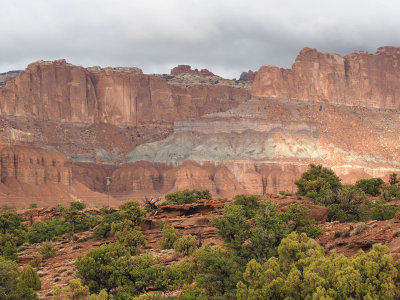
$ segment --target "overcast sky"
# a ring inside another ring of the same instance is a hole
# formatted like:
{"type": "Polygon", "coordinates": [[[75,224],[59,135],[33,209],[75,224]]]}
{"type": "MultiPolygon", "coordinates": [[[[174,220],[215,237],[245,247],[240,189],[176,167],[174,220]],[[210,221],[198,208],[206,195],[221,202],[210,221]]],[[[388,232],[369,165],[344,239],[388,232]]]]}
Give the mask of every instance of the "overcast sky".
{"type": "Polygon", "coordinates": [[[229,78],[238,78],[241,72],[251,69],[256,70],[262,65],[276,65],[282,67],[290,67],[300,49],[306,46],[325,52],[334,52],[344,55],[360,49],[375,53],[377,47],[384,45],[400,46],[400,0],[357,1],[287,0],[268,1],[230,0],[225,1],[213,0],[108,0],[0,0],[0,72],[24,68],[32,61],[65,58],[70,63],[86,66],[138,66],[146,73],[168,73],[171,68],[179,64],[189,64],[196,68],[206,68],[219,75],[229,78]]]}

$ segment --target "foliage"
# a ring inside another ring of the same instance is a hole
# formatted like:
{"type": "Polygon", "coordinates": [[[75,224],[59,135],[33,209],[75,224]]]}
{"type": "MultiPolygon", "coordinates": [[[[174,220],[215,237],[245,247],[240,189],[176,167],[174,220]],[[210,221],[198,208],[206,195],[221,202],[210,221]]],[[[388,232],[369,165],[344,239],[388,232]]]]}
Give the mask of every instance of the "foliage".
{"type": "Polygon", "coordinates": [[[384,185],[384,181],[380,178],[372,178],[370,179],[361,179],[356,182],[356,186],[366,193],[372,196],[377,196],[379,195],[381,191],[381,187],[384,185]]]}
{"type": "Polygon", "coordinates": [[[380,221],[385,220],[392,219],[395,215],[398,209],[398,207],[396,207],[385,204],[385,201],[380,200],[375,202],[372,206],[371,215],[371,219],[380,221]]]}
{"type": "Polygon", "coordinates": [[[244,196],[240,196],[240,198],[236,198],[234,203],[225,206],[223,216],[211,219],[211,224],[217,228],[217,234],[225,241],[225,246],[232,250],[239,261],[243,264],[254,258],[258,260],[265,260],[277,253],[277,247],[279,246],[281,239],[287,236],[292,231],[306,232],[312,236],[317,236],[321,234],[322,230],[313,224],[313,220],[307,220],[306,215],[309,210],[305,207],[298,205],[292,205],[284,212],[278,212],[275,204],[270,201],[261,202],[259,197],[250,197],[251,201],[243,201],[244,196]]]}
{"type": "Polygon", "coordinates": [[[26,232],[27,228],[22,219],[22,215],[12,212],[7,212],[0,215],[0,254],[6,258],[14,260],[17,260],[17,256],[15,254],[17,251],[17,247],[23,243],[26,239],[26,232]]]}
{"type": "Polygon", "coordinates": [[[38,207],[36,203],[32,203],[28,205],[30,206],[27,208],[32,209],[33,209],[38,207]]]}
{"type": "Polygon", "coordinates": [[[18,267],[15,262],[5,259],[0,256],[0,299],[9,300],[13,300],[20,299],[29,300],[38,299],[37,295],[34,293],[32,289],[27,287],[23,281],[19,277],[18,267]]]}
{"type": "Polygon", "coordinates": [[[119,273],[117,268],[117,264],[120,258],[124,258],[130,255],[128,251],[124,246],[119,244],[104,244],[98,248],[90,249],[84,257],[79,257],[76,261],[76,266],[79,276],[83,281],[84,284],[88,286],[91,292],[98,292],[103,289],[106,289],[108,293],[114,288],[118,287],[119,273]]]}
{"type": "Polygon", "coordinates": [[[165,196],[166,200],[172,203],[179,204],[188,204],[196,202],[196,201],[201,199],[210,200],[212,199],[211,193],[207,190],[186,190],[188,189],[181,191],[176,191],[178,192],[168,194],[165,196]]]}
{"type": "Polygon", "coordinates": [[[192,277],[196,283],[196,286],[202,290],[188,291],[184,299],[191,299],[188,295],[198,294],[204,296],[204,290],[206,291],[208,296],[212,296],[216,299],[224,295],[228,298],[234,298],[235,294],[236,284],[241,278],[241,274],[243,270],[240,265],[237,264],[232,256],[229,252],[218,247],[212,248],[209,246],[204,246],[196,250],[191,261],[191,265],[192,277]]]}
{"type": "Polygon", "coordinates": [[[336,191],[338,189],[342,186],[340,180],[333,171],[320,165],[309,164],[309,170],[303,173],[300,179],[295,182],[298,188],[298,195],[305,195],[312,198],[322,197],[328,190],[332,190],[336,191]]]}
{"type": "Polygon", "coordinates": [[[394,184],[398,181],[397,176],[391,175],[391,181],[394,185],[386,186],[381,178],[363,179],[357,181],[356,185],[342,185],[339,179],[332,170],[320,166],[310,165],[309,170],[303,173],[300,179],[295,183],[298,187],[298,194],[310,196],[316,204],[323,205],[328,208],[328,218],[330,221],[337,220],[344,222],[350,222],[365,221],[370,219],[385,220],[393,217],[396,210],[382,201],[372,202],[366,195],[375,196],[382,195],[386,200],[393,196],[400,198],[400,188],[394,184]]]}
{"type": "Polygon", "coordinates": [[[57,250],[54,245],[51,241],[47,241],[43,243],[39,249],[40,254],[45,258],[53,257],[55,254],[57,250]]]}
{"type": "Polygon", "coordinates": [[[309,238],[304,234],[300,235],[294,232],[284,239],[279,247],[279,258],[273,257],[262,265],[255,260],[249,262],[243,275],[244,282],[238,282],[237,299],[375,299],[394,299],[396,287],[394,281],[397,271],[393,265],[393,260],[387,247],[380,245],[374,245],[372,250],[367,255],[361,250],[352,258],[348,258],[342,255],[333,254],[325,256],[323,248],[315,241],[309,238]]]}
{"type": "Polygon", "coordinates": [[[86,208],[86,204],[79,201],[74,201],[70,203],[70,205],[69,209],[72,210],[82,210],[86,208]]]}
{"type": "Polygon", "coordinates": [[[67,222],[63,219],[59,217],[56,217],[51,220],[46,222],[36,222],[31,226],[27,235],[28,241],[31,243],[39,243],[45,241],[50,241],[54,237],[61,236],[69,232],[69,226],[67,222]]]}
{"type": "Polygon", "coordinates": [[[179,299],[182,300],[208,300],[209,298],[208,294],[206,290],[207,289],[196,287],[198,286],[189,286],[185,288],[184,288],[179,299]]]}
{"type": "Polygon", "coordinates": [[[133,201],[129,201],[121,205],[121,209],[120,213],[121,219],[118,221],[111,224],[111,229],[110,233],[115,236],[116,240],[121,244],[125,246],[129,250],[132,255],[139,254],[139,247],[145,244],[145,239],[138,225],[144,220],[145,213],[138,202],[133,201]]]}
{"type": "Polygon", "coordinates": [[[145,239],[141,231],[139,226],[136,226],[129,221],[130,220],[125,220],[125,221],[117,223],[112,224],[111,232],[114,236],[116,238],[117,242],[124,246],[128,250],[129,250],[131,255],[135,255],[139,253],[139,247],[145,245],[145,239]]]}
{"type": "Polygon", "coordinates": [[[31,264],[29,265],[33,268],[37,268],[40,267],[41,261],[40,257],[36,255],[34,255],[32,259],[29,264],[31,264]]]}
{"type": "Polygon", "coordinates": [[[101,217],[100,221],[98,225],[95,229],[93,235],[94,238],[97,239],[105,238],[111,236],[111,224],[115,222],[122,221],[122,219],[121,215],[119,211],[113,211],[106,209],[102,209],[101,212],[101,217]]]}
{"type": "Polygon", "coordinates": [[[184,235],[176,240],[173,245],[175,251],[180,254],[186,256],[190,255],[195,251],[197,247],[197,243],[195,237],[191,235],[184,235]]]}
{"type": "Polygon", "coordinates": [[[30,265],[26,265],[23,269],[20,275],[20,277],[25,284],[28,288],[32,288],[34,290],[40,290],[41,288],[41,282],[39,277],[37,273],[30,265]]]}
{"type": "Polygon", "coordinates": [[[161,225],[162,234],[161,245],[163,249],[172,249],[176,241],[180,236],[178,232],[176,231],[174,227],[166,223],[165,223],[161,225]]]}

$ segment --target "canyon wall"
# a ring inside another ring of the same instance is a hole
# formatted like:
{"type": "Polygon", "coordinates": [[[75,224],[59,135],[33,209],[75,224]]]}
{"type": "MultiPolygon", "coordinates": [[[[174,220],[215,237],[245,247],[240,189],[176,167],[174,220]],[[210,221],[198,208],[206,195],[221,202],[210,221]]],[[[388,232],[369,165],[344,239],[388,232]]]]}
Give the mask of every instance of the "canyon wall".
{"type": "Polygon", "coordinates": [[[85,68],[68,64],[64,59],[52,62],[38,62],[29,65],[26,70],[17,74],[14,80],[9,80],[0,90],[0,113],[4,115],[21,116],[43,120],[49,120],[69,122],[92,123],[98,122],[119,125],[172,124],[174,120],[200,116],[205,113],[226,110],[251,97],[249,91],[228,86],[215,86],[209,85],[181,87],[168,85],[165,79],[160,76],[142,74],[141,70],[137,68],[107,68],[103,69],[99,67],[85,68]]]}
{"type": "Polygon", "coordinates": [[[291,69],[284,69],[272,66],[264,66],[260,68],[255,78],[251,95],[261,97],[286,98],[329,103],[339,105],[357,106],[379,108],[396,109],[400,108],[400,48],[392,47],[382,47],[374,54],[363,52],[357,52],[344,56],[319,52],[315,49],[305,48],[298,55],[291,69]]]}

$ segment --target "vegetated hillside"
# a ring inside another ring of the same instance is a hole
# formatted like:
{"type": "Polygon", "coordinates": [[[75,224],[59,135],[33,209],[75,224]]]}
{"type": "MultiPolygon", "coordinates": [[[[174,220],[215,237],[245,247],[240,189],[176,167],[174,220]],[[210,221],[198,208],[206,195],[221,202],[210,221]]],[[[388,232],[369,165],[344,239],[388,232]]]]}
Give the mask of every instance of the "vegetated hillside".
{"type": "Polygon", "coordinates": [[[252,299],[257,294],[268,299],[282,299],[289,296],[301,298],[329,296],[334,299],[353,297],[362,298],[366,297],[392,299],[397,297],[397,267],[393,259],[400,259],[400,226],[398,210],[400,194],[399,178],[394,172],[387,183],[378,178],[360,180],[354,185],[343,185],[334,172],[319,165],[311,165],[297,181],[298,195],[291,195],[284,191],[277,196],[238,195],[231,200],[224,199],[212,200],[208,190],[186,190],[168,194],[164,203],[148,201],[144,209],[135,201],[124,202],[119,209],[86,209],[84,203],[74,202],[68,207],[59,206],[51,209],[37,209],[33,203],[30,209],[18,211],[3,211],[0,217],[1,230],[0,265],[14,276],[12,283],[0,283],[0,290],[9,288],[14,283],[19,285],[15,293],[28,293],[29,282],[13,268],[12,260],[18,261],[20,270],[26,269],[29,263],[40,277],[41,285],[37,292],[41,299],[55,299],[62,295],[68,298],[79,295],[83,299],[104,299],[108,294],[117,299],[128,299],[137,296],[159,299],[171,298],[190,299],[252,299]],[[309,277],[321,279],[311,284],[309,277]],[[374,279],[374,285],[367,284],[374,279]]]}

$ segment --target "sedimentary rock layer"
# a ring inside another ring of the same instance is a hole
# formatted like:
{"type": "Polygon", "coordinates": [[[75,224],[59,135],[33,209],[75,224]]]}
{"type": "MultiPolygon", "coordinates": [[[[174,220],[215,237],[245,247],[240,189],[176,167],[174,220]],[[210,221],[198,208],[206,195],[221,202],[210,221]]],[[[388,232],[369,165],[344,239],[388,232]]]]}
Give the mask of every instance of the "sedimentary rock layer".
{"type": "Polygon", "coordinates": [[[222,111],[235,106],[251,96],[247,90],[224,86],[214,86],[210,85],[182,87],[172,87],[160,76],[142,74],[141,70],[136,68],[109,68],[103,69],[96,67],[87,69],[69,64],[64,59],[52,62],[39,62],[29,65],[26,70],[17,74],[15,80],[9,80],[4,87],[0,89],[0,112],[5,115],[22,116],[43,120],[55,120],[59,121],[88,123],[101,122],[119,125],[171,124],[176,120],[191,117],[197,117],[205,113],[222,111]]]}
{"type": "Polygon", "coordinates": [[[392,47],[382,47],[374,54],[363,52],[357,52],[344,56],[319,52],[315,49],[305,48],[301,51],[291,69],[284,69],[273,66],[264,66],[260,68],[255,78],[251,95],[260,97],[288,98],[309,101],[324,102],[332,104],[365,107],[396,109],[400,108],[400,48],[392,47]]]}

